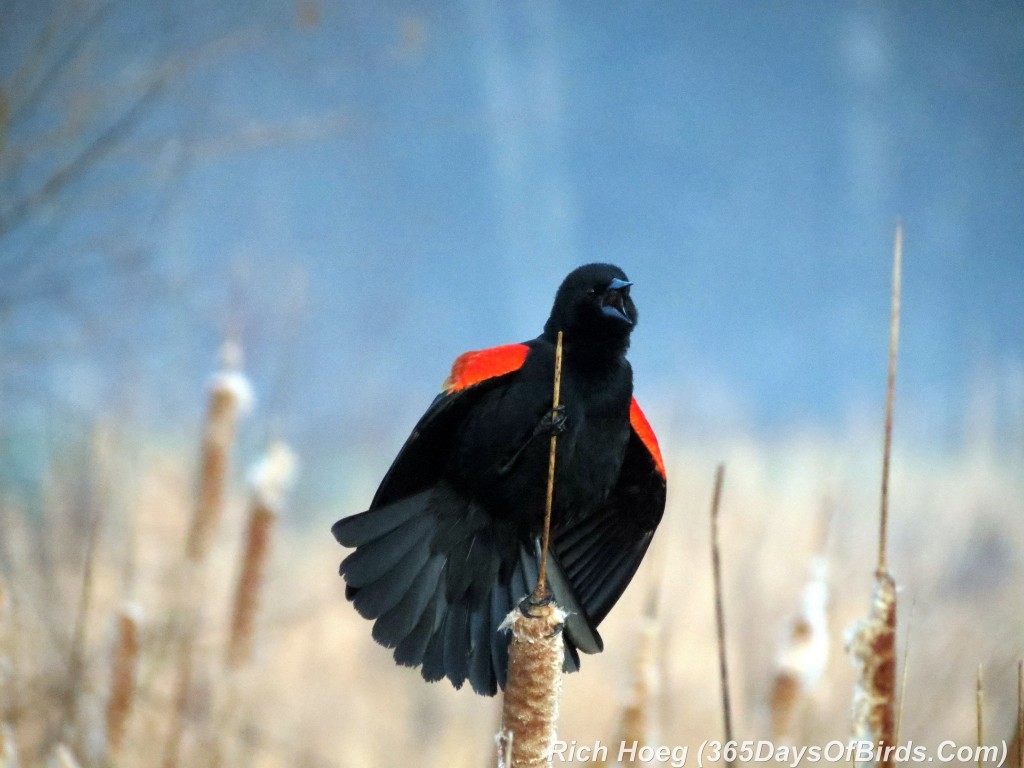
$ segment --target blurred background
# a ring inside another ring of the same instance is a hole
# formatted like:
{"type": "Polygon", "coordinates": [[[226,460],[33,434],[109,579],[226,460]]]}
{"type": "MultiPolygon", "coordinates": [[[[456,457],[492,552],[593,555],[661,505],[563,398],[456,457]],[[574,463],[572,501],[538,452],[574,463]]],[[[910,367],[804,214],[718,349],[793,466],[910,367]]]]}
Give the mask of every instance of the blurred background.
{"type": "MultiPolygon", "coordinates": [[[[641,317],[631,352],[638,392],[674,471],[669,505],[698,552],[714,462],[725,460],[738,487],[733,515],[753,569],[765,526],[792,517],[793,531],[809,525],[823,505],[833,511],[832,541],[844,540],[852,573],[864,574],[853,615],[866,605],[877,504],[894,222],[905,223],[903,325],[897,390],[894,568],[909,575],[920,622],[929,627],[927,605],[956,594],[980,611],[981,594],[1013,595],[1024,569],[1024,8],[1017,2],[430,3],[269,0],[263,2],[0,1],[0,491],[4,507],[30,520],[59,519],[96,465],[93,456],[98,429],[122,459],[103,486],[106,504],[124,520],[148,498],[147,514],[186,518],[202,431],[206,386],[225,338],[237,339],[255,398],[234,452],[237,495],[249,465],[272,438],[291,444],[303,469],[290,495],[284,525],[307,572],[332,579],[337,557],[326,528],[337,517],[363,508],[407,433],[461,351],[526,339],[539,333],[559,281],[574,266],[591,261],[617,262],[634,282],[641,317]],[[170,482],[175,490],[154,502],[145,483],[170,482]]],[[[1019,604],[1008,626],[1006,602],[973,619],[946,604],[935,616],[978,627],[978,637],[961,641],[1008,666],[1021,653],[1019,604]]],[[[367,625],[333,602],[327,622],[351,621],[354,647],[380,663],[379,674],[398,675],[371,642],[367,625]]],[[[794,605],[805,563],[794,562],[790,589],[764,619],[779,619],[794,605]]],[[[82,553],[68,545],[72,584],[82,553]]],[[[956,673],[970,676],[979,658],[964,658],[956,673]]]]}
{"type": "Polygon", "coordinates": [[[671,412],[673,425],[702,435],[741,430],[776,433],[811,426],[833,432],[877,411],[883,395],[891,239],[895,219],[902,216],[907,234],[899,436],[949,451],[963,442],[968,422],[989,419],[1019,451],[1024,438],[1024,215],[1024,13],[1016,2],[939,8],[912,3],[595,5],[591,4],[237,3],[15,2],[1,15],[0,367],[6,482],[37,476],[41,454],[31,444],[82,419],[113,418],[152,434],[175,435],[193,426],[196,383],[209,373],[224,335],[238,335],[260,391],[263,420],[307,450],[305,493],[323,502],[345,485],[345,460],[375,450],[391,454],[461,351],[536,336],[561,277],[580,262],[615,261],[634,279],[641,318],[632,354],[642,401],[671,412]]]}

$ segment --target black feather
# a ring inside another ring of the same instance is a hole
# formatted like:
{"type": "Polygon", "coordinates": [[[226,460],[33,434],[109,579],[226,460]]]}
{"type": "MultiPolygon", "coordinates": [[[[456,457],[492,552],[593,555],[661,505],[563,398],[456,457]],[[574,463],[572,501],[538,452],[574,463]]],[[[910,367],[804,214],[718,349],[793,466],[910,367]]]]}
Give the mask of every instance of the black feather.
{"type": "Polygon", "coordinates": [[[434,555],[428,559],[411,582],[403,597],[396,605],[381,614],[379,619],[375,622],[372,632],[374,639],[386,647],[395,647],[412,632],[424,614],[437,587],[444,560],[442,555],[434,555]]]}
{"type": "Polygon", "coordinates": [[[573,271],[561,285],[543,333],[532,341],[472,354],[457,361],[444,391],[428,407],[382,481],[367,512],[339,521],[332,529],[339,543],[356,549],[341,564],[347,595],[361,615],[374,619],[373,638],[393,650],[397,663],[420,666],[425,680],[447,678],[458,688],[468,679],[473,689],[489,695],[506,684],[508,633],[497,628],[537,584],[539,557],[537,543],[543,527],[556,334],[565,332],[562,385],[565,424],[558,440],[548,586],[567,613],[564,630],[566,670],[579,668],[579,651],[593,653],[603,648],[597,626],[620,597],[643,557],[664,509],[665,485],[662,463],[648,426],[632,402],[632,370],[625,356],[637,314],[620,268],[594,263],[573,271]]]}
{"type": "Polygon", "coordinates": [[[372,508],[371,510],[341,519],[333,525],[332,532],[338,542],[346,547],[359,547],[389,532],[409,520],[421,510],[430,492],[426,491],[400,500],[386,507],[372,508]]]}

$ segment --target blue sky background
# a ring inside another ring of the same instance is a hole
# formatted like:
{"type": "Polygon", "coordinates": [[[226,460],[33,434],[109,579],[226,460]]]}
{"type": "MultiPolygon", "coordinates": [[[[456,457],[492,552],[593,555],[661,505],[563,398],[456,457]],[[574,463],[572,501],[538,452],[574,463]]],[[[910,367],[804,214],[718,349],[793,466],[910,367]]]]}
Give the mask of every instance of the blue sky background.
{"type": "MultiPolygon", "coordinates": [[[[577,264],[598,260],[621,264],[633,280],[641,318],[631,354],[640,395],[691,437],[741,431],[765,436],[808,427],[839,435],[853,421],[880,416],[884,384],[892,228],[897,215],[905,221],[904,325],[899,390],[902,425],[924,445],[956,449],[980,398],[1004,440],[1019,441],[1024,429],[1024,9],[1019,3],[809,2],[623,3],[181,3],[37,3],[15,0],[0,10],[0,80],[5,103],[0,169],[0,212],[8,213],[128,110],[158,75],[166,78],[109,151],[0,235],[0,354],[6,437],[45,434],[50,441],[66,415],[127,420],[153,432],[191,434],[201,414],[200,388],[226,330],[240,333],[261,404],[256,416],[260,434],[281,433],[312,461],[311,483],[325,483],[359,455],[379,474],[460,351],[536,336],[561,277],[577,264]],[[19,108],[20,93],[40,96],[19,108]]],[[[4,456],[30,474],[39,459],[9,446],[4,456]]]]}

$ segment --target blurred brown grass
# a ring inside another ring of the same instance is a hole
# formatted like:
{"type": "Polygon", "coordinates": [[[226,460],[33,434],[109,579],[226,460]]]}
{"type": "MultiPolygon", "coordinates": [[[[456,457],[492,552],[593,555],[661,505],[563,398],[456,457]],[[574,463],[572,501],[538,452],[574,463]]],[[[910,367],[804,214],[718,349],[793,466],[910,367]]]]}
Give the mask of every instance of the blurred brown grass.
{"type": "MultiPolygon", "coordinates": [[[[707,515],[715,464],[726,460],[730,477],[721,522],[725,600],[730,622],[729,659],[737,739],[769,738],[777,654],[799,609],[810,561],[822,551],[816,523],[824,498],[835,508],[829,542],[829,652],[824,672],[789,726],[795,744],[818,744],[849,737],[853,667],[843,651],[845,629],[864,613],[872,586],[877,540],[878,440],[856,431],[842,440],[803,434],[760,440],[750,437],[688,443],[662,435],[669,464],[670,505],[648,562],[602,628],[607,650],[564,681],[558,737],[584,744],[615,739],[634,684],[635,657],[646,595],[660,588],[656,700],[648,710],[658,716],[648,727],[664,744],[697,746],[704,738],[720,738],[721,719],[707,515]]],[[[53,462],[41,511],[35,516],[8,493],[0,504],[0,547],[5,604],[0,626],[0,720],[24,767],[70,758],[83,766],[154,766],[171,723],[175,681],[174,630],[181,599],[172,575],[182,560],[194,498],[194,454],[131,441],[111,425],[101,425],[84,453],[53,462]],[[137,605],[135,689],[119,750],[108,750],[105,723],[117,667],[125,601],[137,605]],[[81,598],[92,527],[97,524],[88,602],[81,598]],[[81,606],[80,673],[72,675],[81,606]]],[[[362,509],[366,499],[339,499],[335,509],[285,510],[262,568],[262,591],[247,639],[253,663],[229,679],[225,663],[251,498],[233,472],[221,523],[212,534],[196,632],[197,686],[187,715],[184,765],[201,765],[203,735],[213,726],[224,766],[486,765],[491,759],[499,703],[423,682],[416,671],[398,668],[370,638],[369,626],[345,603],[336,570],[341,553],[326,530],[337,515],[362,509]],[[223,717],[224,692],[230,684],[232,714],[223,717]]],[[[893,457],[889,560],[905,605],[916,605],[910,637],[901,625],[897,643],[911,645],[911,659],[900,741],[974,743],[974,668],[982,661],[986,669],[986,730],[991,740],[1012,735],[1016,718],[1016,661],[1024,649],[1024,616],[1019,609],[1024,573],[1024,483],[1018,466],[995,446],[979,440],[958,456],[939,457],[896,451],[893,457]]]]}

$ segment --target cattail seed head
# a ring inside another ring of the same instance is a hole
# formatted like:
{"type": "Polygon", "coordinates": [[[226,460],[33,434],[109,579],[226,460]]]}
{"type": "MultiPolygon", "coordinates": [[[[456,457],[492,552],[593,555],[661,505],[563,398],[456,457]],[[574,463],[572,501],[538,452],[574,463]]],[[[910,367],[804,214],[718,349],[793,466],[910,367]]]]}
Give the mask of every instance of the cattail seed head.
{"type": "Polygon", "coordinates": [[[234,597],[227,655],[228,668],[235,669],[250,661],[256,617],[261,589],[264,579],[276,514],[256,496],[250,510],[241,565],[234,597]]]}
{"type": "MultiPolygon", "coordinates": [[[[883,746],[882,754],[886,755],[885,746],[894,746],[896,677],[896,634],[897,600],[895,582],[888,573],[880,572],[877,576],[870,614],[855,626],[848,648],[857,671],[857,680],[854,691],[853,706],[854,737],[858,740],[868,741],[883,746]]],[[[892,763],[891,756],[878,761],[878,765],[889,767],[892,763]]]]}
{"type": "Polygon", "coordinates": [[[122,748],[128,720],[131,713],[135,695],[139,647],[138,620],[136,611],[131,607],[121,609],[117,617],[116,633],[111,674],[110,692],[105,713],[106,739],[108,751],[116,754],[122,748]]]}
{"type": "Polygon", "coordinates": [[[222,513],[223,501],[238,417],[250,407],[252,396],[251,388],[247,380],[235,367],[239,361],[226,351],[224,357],[225,368],[213,378],[210,388],[204,435],[201,449],[200,466],[196,503],[187,539],[186,552],[189,559],[196,563],[204,560],[210,548],[222,513]]]}
{"type": "Polygon", "coordinates": [[[554,603],[530,607],[531,616],[527,616],[518,608],[514,609],[500,626],[511,631],[512,637],[509,650],[508,675],[504,699],[501,727],[497,739],[499,768],[524,768],[528,766],[550,766],[555,738],[565,649],[561,631],[566,613],[554,603]]]}

